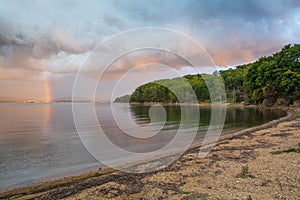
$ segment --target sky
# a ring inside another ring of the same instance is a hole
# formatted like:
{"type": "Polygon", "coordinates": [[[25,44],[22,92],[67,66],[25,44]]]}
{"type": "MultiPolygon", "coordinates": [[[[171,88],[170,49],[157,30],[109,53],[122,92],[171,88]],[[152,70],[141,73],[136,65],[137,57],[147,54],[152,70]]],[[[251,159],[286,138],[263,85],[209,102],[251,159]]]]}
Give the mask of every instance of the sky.
{"type": "MultiPolygon", "coordinates": [[[[299,43],[300,29],[300,0],[270,0],[266,1],[256,0],[185,0],[181,1],[169,0],[155,0],[151,1],[143,0],[89,0],[85,1],[75,0],[55,0],[51,1],[41,0],[1,0],[0,8],[0,98],[58,99],[71,97],[75,78],[79,69],[97,45],[116,34],[133,29],[147,27],[158,27],[178,31],[192,38],[202,46],[216,65],[210,69],[202,68],[204,72],[211,72],[216,69],[222,69],[253,61],[261,56],[270,55],[281,49],[285,45],[299,43]]],[[[86,72],[81,82],[81,92],[76,93],[76,97],[89,99],[93,97],[87,88],[93,88],[94,83],[99,83],[95,96],[97,100],[105,101],[117,96],[130,93],[140,84],[162,78],[170,78],[196,72],[186,63],[172,55],[166,56],[170,61],[164,64],[172,64],[172,70],[160,64],[147,65],[147,63],[159,62],[162,56],[161,52],[136,52],[116,60],[113,64],[117,70],[112,70],[100,83],[93,70],[86,72]],[[121,86],[115,87],[121,80],[121,86]],[[138,64],[142,67],[137,69],[138,64]]],[[[133,41],[125,41],[118,43],[120,48],[133,41]]],[[[108,52],[114,52],[117,47],[113,47],[108,52]]],[[[104,66],[94,65],[100,68],[104,66]]]]}

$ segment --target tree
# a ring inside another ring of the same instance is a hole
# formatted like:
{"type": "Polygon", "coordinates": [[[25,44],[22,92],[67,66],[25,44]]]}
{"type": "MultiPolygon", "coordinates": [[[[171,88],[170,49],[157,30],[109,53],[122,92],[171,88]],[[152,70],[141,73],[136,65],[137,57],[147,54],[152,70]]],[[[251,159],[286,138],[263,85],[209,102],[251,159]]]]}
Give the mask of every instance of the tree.
{"type": "Polygon", "coordinates": [[[213,75],[205,74],[187,75],[179,78],[159,80],[139,86],[130,97],[129,102],[162,102],[166,103],[185,102],[194,102],[190,100],[196,95],[198,102],[222,99],[226,98],[221,96],[224,82],[226,92],[227,100],[238,101],[244,101],[245,97],[250,103],[259,104],[270,106],[274,105],[280,99],[289,104],[300,99],[300,44],[293,45],[285,45],[282,50],[270,56],[261,57],[256,62],[238,66],[234,69],[215,71],[213,75]]]}
{"type": "Polygon", "coordinates": [[[271,56],[261,58],[250,66],[248,70],[244,84],[244,89],[251,102],[259,104],[264,102],[264,104],[269,105],[274,105],[278,99],[283,99],[287,104],[291,104],[295,100],[299,100],[298,90],[300,83],[300,47],[299,43],[294,45],[287,45],[280,51],[276,53],[271,56]]]}

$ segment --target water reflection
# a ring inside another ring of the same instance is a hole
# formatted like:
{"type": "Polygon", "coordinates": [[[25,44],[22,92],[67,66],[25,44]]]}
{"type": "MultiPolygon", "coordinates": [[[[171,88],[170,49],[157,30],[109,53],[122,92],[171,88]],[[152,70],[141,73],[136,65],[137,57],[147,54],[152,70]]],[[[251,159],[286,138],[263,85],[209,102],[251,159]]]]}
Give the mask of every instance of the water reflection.
{"type": "Polygon", "coordinates": [[[0,104],[0,171],[0,191],[14,187],[34,184],[46,180],[50,180],[56,177],[67,175],[74,175],[78,170],[82,170],[99,164],[84,148],[79,139],[72,118],[71,105],[63,104],[29,104],[12,103],[8,104],[0,104]]]}
{"type": "MultiPolygon", "coordinates": [[[[248,107],[227,107],[226,110],[225,128],[224,132],[229,131],[230,128],[244,128],[254,126],[276,119],[281,118],[287,114],[283,111],[279,110],[259,109],[248,107]]],[[[149,113],[150,105],[133,105],[129,108],[137,123],[150,123],[149,113]],[[142,122],[139,120],[142,119],[142,122]]],[[[166,124],[171,125],[178,126],[181,121],[181,112],[182,108],[179,106],[170,106],[168,105],[163,107],[166,109],[168,115],[166,124]]],[[[206,127],[210,124],[211,116],[211,111],[212,111],[210,107],[201,107],[199,111],[200,113],[199,127],[206,127]]],[[[195,111],[192,106],[185,106],[191,109],[185,109],[186,113],[183,113],[186,119],[193,119],[194,113],[195,111]]],[[[184,123],[189,123],[192,122],[188,120],[184,123]]]]}
{"type": "MultiPolygon", "coordinates": [[[[19,186],[30,185],[64,176],[75,175],[98,167],[103,166],[90,155],[82,144],[78,136],[73,119],[72,110],[72,105],[68,103],[36,104],[30,104],[12,103],[8,104],[0,103],[0,191],[19,186]]],[[[152,121],[153,125],[148,126],[151,122],[149,115],[150,106],[135,105],[131,106],[124,104],[120,105],[116,104],[118,115],[125,118],[130,116],[132,122],[121,120],[126,129],[135,133],[136,135],[141,134],[135,126],[140,126],[153,130],[158,129],[163,125],[163,129],[153,136],[149,138],[140,138],[125,134],[118,126],[115,121],[109,104],[95,104],[98,120],[92,120],[89,108],[94,107],[94,104],[86,104],[82,103],[80,110],[80,114],[84,121],[83,125],[89,128],[93,134],[97,133],[96,127],[99,122],[104,130],[105,134],[111,141],[124,150],[131,152],[144,152],[153,151],[162,147],[168,144],[170,140],[174,137],[181,122],[187,127],[195,125],[194,116],[198,114],[192,106],[188,106],[183,109],[178,106],[165,106],[166,118],[160,116],[161,112],[154,111],[151,115],[157,120],[152,121]],[[162,124],[158,121],[166,119],[166,123],[162,124]]],[[[279,118],[286,114],[281,111],[260,110],[249,108],[227,108],[226,113],[225,132],[233,130],[237,130],[261,124],[271,120],[279,118]]],[[[199,130],[196,140],[200,141],[210,121],[211,115],[211,111],[210,107],[200,108],[200,115],[199,130]]],[[[109,157],[109,149],[102,148],[108,155],[108,159],[121,159],[117,162],[123,162],[127,158],[115,158],[109,157]]]]}
{"type": "MultiPolygon", "coordinates": [[[[122,122],[121,127],[125,126],[125,132],[121,130],[114,120],[112,111],[109,106],[98,106],[96,109],[98,120],[105,134],[113,144],[129,152],[139,153],[143,153],[157,150],[163,147],[169,143],[173,139],[177,132],[176,128],[169,129],[168,131],[160,131],[160,124],[153,125],[149,127],[145,126],[151,122],[149,115],[149,111],[150,107],[146,107],[140,106],[136,110],[138,115],[133,115],[133,119],[141,128],[131,126],[131,118],[126,115],[131,108],[127,105],[123,104],[115,104],[115,105],[119,111],[122,110],[125,117],[121,116],[122,122]],[[144,138],[131,136],[133,135],[146,134],[149,133],[150,137],[144,138]],[[153,131],[157,131],[157,135],[151,136],[153,131]]],[[[160,116],[153,116],[160,113],[153,113],[152,118],[160,119],[160,116]]],[[[122,115],[120,112],[118,115],[122,115]]],[[[169,116],[169,113],[166,114],[169,116]]]]}

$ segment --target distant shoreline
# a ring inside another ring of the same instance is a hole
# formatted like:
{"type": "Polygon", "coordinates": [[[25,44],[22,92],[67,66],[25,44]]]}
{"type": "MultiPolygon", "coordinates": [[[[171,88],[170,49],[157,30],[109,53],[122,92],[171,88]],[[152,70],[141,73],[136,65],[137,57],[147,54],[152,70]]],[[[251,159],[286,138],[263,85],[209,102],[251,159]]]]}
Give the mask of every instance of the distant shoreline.
{"type": "Polygon", "coordinates": [[[208,102],[190,103],[171,103],[153,102],[142,102],[144,103],[136,102],[130,102],[129,105],[147,105],[145,106],[151,105],[155,105],[172,106],[179,106],[183,105],[194,106],[198,106],[203,107],[215,105],[220,106],[233,106],[231,105],[238,106],[247,106],[243,103],[220,103],[218,102],[214,103],[208,102]]]}
{"type": "Polygon", "coordinates": [[[0,103],[20,103],[37,104],[42,103],[46,104],[57,103],[99,103],[106,104],[111,102],[107,102],[93,101],[84,101],[86,100],[81,101],[61,100],[58,101],[53,101],[49,102],[43,101],[0,101],[0,103]]]}
{"type": "Polygon", "coordinates": [[[80,101],[62,100],[48,102],[44,101],[8,101],[0,100],[0,104],[10,103],[31,104],[43,104],[64,103],[86,103],[107,104],[111,104],[109,103],[116,104],[120,104],[139,105],[152,106],[152,105],[173,106],[192,106],[207,107],[216,106],[237,107],[250,107],[262,109],[282,109],[286,110],[290,108],[297,108],[300,106],[293,106],[293,105],[282,107],[284,106],[266,106],[250,104],[246,104],[242,102],[240,104],[239,102],[235,103],[230,102],[222,103],[217,102],[213,103],[209,102],[201,102],[196,104],[194,103],[172,103],[152,102],[142,102],[144,103],[138,102],[110,102],[92,101],[84,100],[80,101]]]}
{"type": "Polygon", "coordinates": [[[261,109],[278,109],[286,111],[295,108],[299,108],[299,106],[291,106],[293,105],[287,106],[267,106],[250,104],[240,103],[230,103],[232,102],[224,103],[217,103],[219,102],[214,103],[206,102],[208,103],[203,102],[197,103],[199,104],[181,103],[169,103],[151,102],[146,102],[142,103],[138,102],[131,102],[133,103],[129,103],[129,105],[141,105],[150,106],[154,105],[171,106],[182,106],[180,105],[187,106],[193,106],[206,107],[217,106],[236,107],[254,108],[261,109]]]}

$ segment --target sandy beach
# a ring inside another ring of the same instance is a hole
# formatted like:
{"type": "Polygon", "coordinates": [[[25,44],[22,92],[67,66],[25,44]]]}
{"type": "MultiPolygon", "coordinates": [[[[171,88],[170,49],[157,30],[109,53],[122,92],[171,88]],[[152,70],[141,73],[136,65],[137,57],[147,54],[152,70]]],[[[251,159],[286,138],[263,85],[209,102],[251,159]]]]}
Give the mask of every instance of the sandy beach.
{"type": "Polygon", "coordinates": [[[299,173],[300,163],[300,108],[289,109],[290,116],[282,121],[275,122],[234,135],[222,139],[218,142],[210,153],[204,158],[198,158],[198,148],[191,149],[179,159],[168,167],[152,173],[130,174],[110,169],[98,170],[100,171],[73,177],[67,178],[31,187],[20,188],[0,194],[0,199],[121,199],[240,199],[300,199],[300,177],[299,173]]]}

